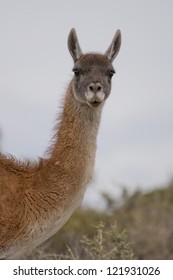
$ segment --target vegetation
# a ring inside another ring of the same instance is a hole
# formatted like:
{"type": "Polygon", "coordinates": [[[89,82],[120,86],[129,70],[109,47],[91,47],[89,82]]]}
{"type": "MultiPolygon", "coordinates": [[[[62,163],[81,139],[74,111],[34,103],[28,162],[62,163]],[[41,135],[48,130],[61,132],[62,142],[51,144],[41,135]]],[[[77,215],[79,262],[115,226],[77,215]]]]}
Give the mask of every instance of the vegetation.
{"type": "Polygon", "coordinates": [[[104,194],[104,199],[106,199],[108,206],[107,213],[102,213],[92,210],[85,210],[81,209],[75,212],[71,218],[61,230],[49,240],[33,251],[29,258],[32,259],[149,259],[173,259],[173,180],[165,188],[158,189],[146,194],[142,194],[141,192],[137,192],[130,197],[125,196],[122,205],[117,209],[116,205],[109,196],[104,194]]]}

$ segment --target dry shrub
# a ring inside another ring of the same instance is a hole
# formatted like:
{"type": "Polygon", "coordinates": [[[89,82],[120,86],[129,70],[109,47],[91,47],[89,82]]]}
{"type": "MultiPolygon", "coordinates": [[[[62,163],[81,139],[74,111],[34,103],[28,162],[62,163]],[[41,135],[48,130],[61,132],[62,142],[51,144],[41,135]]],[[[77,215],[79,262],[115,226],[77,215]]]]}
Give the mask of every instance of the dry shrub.
{"type": "MultiPolygon", "coordinates": [[[[168,185],[168,186],[154,191],[147,194],[143,194],[139,191],[130,197],[126,196],[123,205],[117,209],[116,204],[111,201],[110,210],[108,205],[107,213],[102,213],[92,210],[78,210],[61,230],[56,235],[46,242],[39,248],[34,250],[30,257],[32,259],[134,259],[134,255],[136,259],[173,259],[173,180],[168,185]]],[[[106,200],[110,197],[104,195],[106,200]]]]}

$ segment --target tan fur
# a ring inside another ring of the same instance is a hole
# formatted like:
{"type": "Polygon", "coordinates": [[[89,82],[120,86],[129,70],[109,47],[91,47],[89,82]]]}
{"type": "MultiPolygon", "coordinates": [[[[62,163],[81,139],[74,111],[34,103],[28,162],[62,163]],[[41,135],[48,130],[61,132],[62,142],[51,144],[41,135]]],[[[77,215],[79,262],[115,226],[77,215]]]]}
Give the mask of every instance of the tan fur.
{"type": "Polygon", "coordinates": [[[38,163],[24,163],[18,162],[13,158],[0,154],[0,259],[10,259],[19,258],[22,254],[26,253],[36,246],[40,244],[56,232],[68,219],[73,212],[80,204],[84,194],[86,186],[91,179],[93,170],[96,150],[96,139],[103,105],[110,92],[111,84],[106,73],[112,67],[111,62],[112,57],[108,60],[107,51],[105,55],[91,54],[83,55],[80,48],[75,31],[73,28],[68,41],[70,51],[74,60],[75,67],[79,67],[82,72],[79,77],[74,77],[67,90],[65,97],[62,111],[59,118],[54,139],[54,142],[49,150],[49,156],[45,159],[40,159],[38,163]],[[98,100],[94,98],[92,93],[92,100],[87,99],[91,94],[84,94],[90,90],[94,90],[94,94],[103,96],[102,91],[105,97],[98,100]],[[97,82],[102,88],[100,94],[97,84],[93,89],[90,85],[97,82]]]}

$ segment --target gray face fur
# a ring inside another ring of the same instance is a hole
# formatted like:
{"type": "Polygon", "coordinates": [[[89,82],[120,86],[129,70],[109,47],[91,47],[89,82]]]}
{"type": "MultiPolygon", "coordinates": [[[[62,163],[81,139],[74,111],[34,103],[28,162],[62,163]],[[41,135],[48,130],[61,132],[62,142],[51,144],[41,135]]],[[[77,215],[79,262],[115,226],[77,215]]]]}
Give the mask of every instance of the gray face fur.
{"type": "Polygon", "coordinates": [[[116,32],[111,44],[107,50],[104,55],[92,53],[88,54],[83,54],[80,47],[77,37],[75,29],[72,29],[69,34],[68,41],[68,47],[74,61],[74,66],[73,70],[74,74],[73,85],[73,89],[75,98],[81,103],[86,104],[91,107],[96,107],[103,103],[108,97],[110,93],[111,87],[111,79],[115,71],[112,65],[112,63],[119,51],[121,43],[121,34],[119,30],[116,32]]]}

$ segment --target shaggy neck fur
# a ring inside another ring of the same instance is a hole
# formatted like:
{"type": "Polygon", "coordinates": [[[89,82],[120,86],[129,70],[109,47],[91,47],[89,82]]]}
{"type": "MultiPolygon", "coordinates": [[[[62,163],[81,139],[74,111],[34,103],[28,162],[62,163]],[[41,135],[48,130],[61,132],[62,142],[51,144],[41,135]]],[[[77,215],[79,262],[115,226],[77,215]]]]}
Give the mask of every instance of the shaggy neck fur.
{"type": "Polygon", "coordinates": [[[83,182],[83,176],[87,176],[86,167],[92,165],[95,157],[96,145],[96,136],[97,136],[101,113],[103,104],[97,108],[91,108],[86,104],[82,104],[77,101],[74,97],[72,86],[73,81],[72,81],[67,91],[64,102],[64,108],[58,126],[59,128],[55,136],[55,143],[52,149],[50,160],[50,164],[59,167],[67,173],[71,175],[76,180],[75,184],[80,184],[80,176],[83,182]]]}

